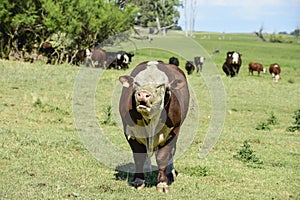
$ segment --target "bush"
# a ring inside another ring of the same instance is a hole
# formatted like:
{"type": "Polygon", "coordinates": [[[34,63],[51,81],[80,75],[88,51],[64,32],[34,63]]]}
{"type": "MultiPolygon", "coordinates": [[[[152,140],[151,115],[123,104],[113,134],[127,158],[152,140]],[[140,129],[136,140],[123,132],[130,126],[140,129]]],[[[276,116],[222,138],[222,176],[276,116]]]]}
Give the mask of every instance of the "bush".
{"type": "Polygon", "coordinates": [[[255,155],[253,150],[252,150],[250,145],[248,141],[246,140],[238,151],[233,157],[247,164],[247,166],[255,168],[262,168],[263,162],[255,155]]]}
{"type": "Polygon", "coordinates": [[[292,132],[296,132],[300,131],[300,109],[296,111],[295,110],[293,118],[295,119],[294,124],[293,122],[294,126],[289,126],[287,129],[287,131],[292,132]]]}
{"type": "Polygon", "coordinates": [[[279,124],[279,122],[277,118],[272,111],[271,114],[269,118],[265,121],[259,122],[256,126],[256,130],[271,130],[270,124],[271,125],[275,125],[279,124]]]}

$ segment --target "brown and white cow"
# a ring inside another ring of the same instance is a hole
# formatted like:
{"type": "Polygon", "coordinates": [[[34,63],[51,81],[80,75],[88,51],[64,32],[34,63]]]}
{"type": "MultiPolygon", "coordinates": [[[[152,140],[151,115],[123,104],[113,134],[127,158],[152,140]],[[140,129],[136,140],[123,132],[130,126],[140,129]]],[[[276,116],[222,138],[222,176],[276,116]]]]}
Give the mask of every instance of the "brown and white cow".
{"type": "Polygon", "coordinates": [[[135,174],[131,186],[140,189],[144,188],[145,183],[143,166],[147,158],[151,157],[155,152],[158,168],[157,187],[158,192],[169,192],[169,185],[172,180],[168,180],[169,174],[174,180],[176,175],[173,163],[173,157],[175,152],[176,144],[180,128],[188,112],[189,100],[189,91],[188,86],[184,72],[176,66],[171,64],[167,64],[161,61],[150,61],[139,64],[128,76],[120,76],[119,79],[123,86],[119,107],[119,111],[122,119],[124,132],[127,140],[133,152],[133,156],[135,164],[135,174]]]}
{"type": "Polygon", "coordinates": [[[262,64],[254,62],[250,62],[248,66],[249,66],[249,76],[250,74],[253,75],[253,71],[257,71],[258,73],[258,77],[260,74],[260,72],[265,72],[265,69],[262,64]]]}
{"type": "Polygon", "coordinates": [[[269,70],[270,74],[272,75],[273,81],[278,82],[280,78],[281,69],[279,65],[280,64],[274,63],[270,65],[269,70]]]}

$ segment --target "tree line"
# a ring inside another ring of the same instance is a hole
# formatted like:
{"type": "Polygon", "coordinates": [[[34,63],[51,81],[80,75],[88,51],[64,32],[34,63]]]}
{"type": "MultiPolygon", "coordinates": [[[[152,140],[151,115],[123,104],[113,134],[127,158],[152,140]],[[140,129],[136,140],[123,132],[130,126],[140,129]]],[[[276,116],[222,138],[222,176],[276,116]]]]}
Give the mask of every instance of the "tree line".
{"type": "Polygon", "coordinates": [[[5,59],[9,59],[12,55],[21,59],[27,55],[37,53],[40,46],[43,42],[48,41],[63,55],[74,56],[77,50],[87,48],[92,48],[110,37],[131,29],[136,25],[147,27],[156,27],[158,32],[170,27],[177,25],[179,14],[175,7],[181,5],[179,0],[161,0],[157,1],[151,0],[63,0],[28,0],[24,1],[10,0],[2,0],[0,7],[0,58],[5,59]]]}

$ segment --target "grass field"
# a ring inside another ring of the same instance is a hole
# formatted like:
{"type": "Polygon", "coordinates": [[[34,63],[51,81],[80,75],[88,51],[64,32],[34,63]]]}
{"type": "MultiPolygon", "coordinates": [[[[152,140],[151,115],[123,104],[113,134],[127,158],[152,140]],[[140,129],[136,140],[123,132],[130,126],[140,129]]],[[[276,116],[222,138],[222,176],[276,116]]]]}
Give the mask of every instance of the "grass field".
{"type": "MultiPolygon", "coordinates": [[[[199,126],[193,139],[185,151],[174,163],[179,174],[177,180],[173,183],[169,194],[156,193],[155,182],[156,173],[147,174],[147,187],[143,190],[135,190],[127,185],[133,175],[106,166],[104,162],[95,158],[83,143],[82,136],[76,128],[74,120],[74,88],[81,68],[67,65],[52,66],[39,63],[31,64],[0,60],[0,69],[0,199],[300,199],[300,132],[287,132],[286,128],[292,125],[294,112],[300,108],[300,45],[295,43],[281,44],[263,43],[251,34],[228,34],[221,40],[222,35],[215,33],[197,33],[195,39],[211,56],[208,60],[213,61],[217,67],[226,92],[226,116],[224,126],[217,143],[209,154],[203,158],[198,157],[211,120],[212,103],[211,94],[204,79],[200,75],[195,73],[187,77],[190,86],[196,97],[199,110],[199,126]],[[236,50],[242,53],[243,64],[239,77],[230,79],[220,70],[226,54],[228,50],[236,50]],[[282,68],[282,79],[277,83],[273,82],[269,73],[249,77],[247,67],[249,61],[262,62],[266,67],[273,62],[278,62],[282,68]],[[257,126],[273,116],[279,122],[268,126],[270,130],[256,130],[257,126]],[[235,157],[240,152],[248,155],[248,161],[243,162],[235,157]],[[250,145],[246,149],[242,147],[246,140],[250,145]],[[220,54],[210,54],[216,49],[220,49],[220,54]]],[[[108,117],[109,109],[115,100],[114,91],[120,75],[128,74],[131,69],[124,71],[108,70],[100,73],[98,69],[85,69],[86,73],[97,79],[96,75],[101,73],[93,96],[95,109],[96,122],[101,125],[102,130],[110,141],[121,149],[128,151],[129,149],[119,124],[114,123],[117,119],[108,117]]],[[[151,59],[167,60],[173,53],[155,49],[136,50],[131,68],[143,61],[151,59]]],[[[110,159],[110,149],[106,149],[106,159],[110,159]]],[[[181,136],[191,134],[188,132],[181,132],[181,136]]],[[[180,57],[181,67],[185,61],[180,57]]]]}

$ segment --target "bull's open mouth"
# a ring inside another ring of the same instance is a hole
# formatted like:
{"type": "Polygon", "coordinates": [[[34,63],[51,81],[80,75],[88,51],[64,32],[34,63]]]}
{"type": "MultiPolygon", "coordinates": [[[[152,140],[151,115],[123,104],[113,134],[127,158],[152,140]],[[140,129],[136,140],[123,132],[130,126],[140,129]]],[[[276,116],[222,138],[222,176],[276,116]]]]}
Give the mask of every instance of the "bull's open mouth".
{"type": "Polygon", "coordinates": [[[148,109],[149,108],[146,103],[146,102],[141,101],[140,103],[139,101],[139,105],[137,107],[140,109],[148,109]]]}

